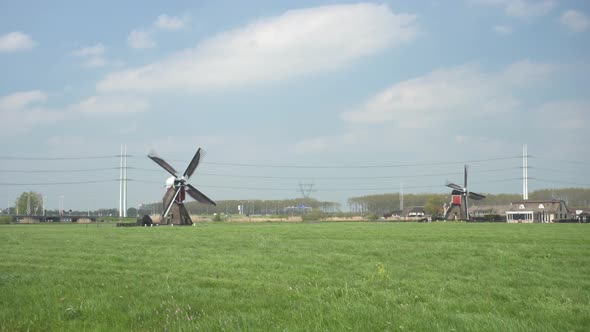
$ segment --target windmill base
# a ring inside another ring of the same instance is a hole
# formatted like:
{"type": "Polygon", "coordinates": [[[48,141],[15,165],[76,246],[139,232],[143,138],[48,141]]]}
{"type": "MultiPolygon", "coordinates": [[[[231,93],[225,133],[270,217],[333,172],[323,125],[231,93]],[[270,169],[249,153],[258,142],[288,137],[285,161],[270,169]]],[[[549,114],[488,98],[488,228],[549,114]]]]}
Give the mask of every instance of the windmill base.
{"type": "Polygon", "coordinates": [[[445,218],[447,220],[466,220],[467,218],[461,205],[457,205],[453,204],[447,211],[445,218]]]}
{"type": "Polygon", "coordinates": [[[193,223],[188,212],[183,204],[174,202],[167,216],[161,220],[160,225],[192,225],[193,223]]]}

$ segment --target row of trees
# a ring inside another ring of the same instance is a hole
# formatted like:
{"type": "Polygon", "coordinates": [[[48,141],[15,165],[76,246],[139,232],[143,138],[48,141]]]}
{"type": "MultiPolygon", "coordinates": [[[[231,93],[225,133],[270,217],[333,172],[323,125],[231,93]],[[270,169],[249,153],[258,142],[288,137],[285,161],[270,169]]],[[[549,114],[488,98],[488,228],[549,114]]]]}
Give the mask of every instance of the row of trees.
{"type": "MultiPolygon", "coordinates": [[[[187,209],[191,214],[210,214],[215,213],[236,214],[240,214],[239,206],[242,206],[242,213],[249,215],[265,215],[269,214],[276,215],[303,213],[310,210],[309,208],[327,213],[335,213],[340,211],[340,204],[326,201],[320,201],[310,198],[301,198],[299,199],[269,200],[229,200],[217,201],[217,206],[204,205],[193,201],[184,203],[187,209]]],[[[163,209],[161,201],[157,203],[147,204],[141,205],[138,212],[141,215],[145,214],[160,213],[163,209]]]]}
{"type": "Polygon", "coordinates": [[[15,203],[15,214],[24,215],[35,215],[43,213],[43,196],[39,193],[31,191],[29,192],[23,192],[17,199],[15,203]]]}
{"type": "MultiPolygon", "coordinates": [[[[60,214],[60,210],[44,210],[43,197],[40,193],[30,191],[21,193],[16,200],[14,207],[8,207],[5,212],[6,214],[29,215],[38,215],[57,216],[60,214]]],[[[118,210],[114,208],[110,209],[100,209],[92,211],[68,210],[61,211],[62,214],[67,215],[75,215],[80,216],[84,215],[99,216],[118,216],[118,210]]],[[[133,208],[128,208],[128,215],[133,216],[137,215],[137,209],[133,208]]]]}
{"type": "MultiPolygon", "coordinates": [[[[388,194],[370,195],[349,198],[348,201],[349,210],[354,213],[361,214],[373,213],[378,215],[382,215],[393,211],[400,210],[400,196],[397,192],[388,194]]],[[[537,190],[529,193],[529,200],[544,200],[557,199],[564,200],[569,207],[590,207],[590,189],[578,188],[567,188],[563,189],[547,189],[537,190]]],[[[444,203],[450,202],[450,194],[440,194],[424,193],[422,194],[408,194],[404,195],[404,206],[424,206],[426,213],[433,215],[442,213],[442,207],[444,203]]],[[[522,196],[518,194],[487,194],[485,199],[478,201],[471,201],[471,205],[506,205],[522,199],[522,196]]]]}
{"type": "MultiPolygon", "coordinates": [[[[236,214],[240,212],[238,206],[242,206],[242,213],[250,215],[263,215],[270,214],[279,215],[299,213],[303,213],[311,209],[325,213],[336,213],[341,211],[340,203],[321,201],[311,198],[300,198],[298,199],[268,200],[230,200],[218,201],[216,206],[203,205],[196,202],[189,202],[185,204],[190,213],[197,214],[210,214],[215,213],[236,214]]],[[[400,210],[400,194],[396,193],[369,195],[349,198],[348,203],[349,211],[354,214],[371,214],[382,215],[393,211],[400,210]]],[[[546,189],[529,192],[529,200],[563,199],[569,207],[590,207],[590,189],[578,188],[568,188],[564,189],[546,189]]],[[[441,194],[424,193],[420,194],[404,194],[404,206],[424,206],[425,212],[431,215],[441,214],[443,204],[450,202],[450,194],[441,194]]],[[[43,196],[39,193],[31,191],[22,193],[17,199],[14,207],[7,212],[19,214],[43,214],[43,196]]],[[[521,196],[517,194],[488,194],[484,200],[472,201],[472,205],[505,205],[520,200],[521,196]]],[[[162,210],[162,202],[143,204],[137,209],[132,207],[128,209],[127,216],[134,216],[154,213],[159,214],[162,210]]],[[[67,211],[64,213],[73,215],[118,216],[118,210],[113,208],[93,211],[67,211]]],[[[46,215],[59,215],[59,210],[46,210],[46,215]]]]}

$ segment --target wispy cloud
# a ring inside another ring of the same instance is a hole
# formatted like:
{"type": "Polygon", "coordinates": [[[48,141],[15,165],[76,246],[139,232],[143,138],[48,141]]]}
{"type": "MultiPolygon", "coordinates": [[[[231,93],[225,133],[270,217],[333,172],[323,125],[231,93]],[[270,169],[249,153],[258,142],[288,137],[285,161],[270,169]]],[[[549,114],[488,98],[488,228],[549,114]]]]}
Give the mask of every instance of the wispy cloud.
{"type": "Polygon", "coordinates": [[[169,31],[179,30],[185,28],[188,22],[188,17],[179,17],[171,16],[163,14],[158,17],[154,23],[154,26],[160,29],[165,30],[171,30],[169,31]]]}
{"type": "Polygon", "coordinates": [[[556,3],[554,0],[470,0],[470,2],[483,5],[502,7],[506,15],[508,16],[520,18],[528,18],[545,15],[551,11],[555,7],[556,3]]]}
{"type": "Polygon", "coordinates": [[[0,36],[0,52],[13,52],[20,51],[29,50],[35,47],[36,43],[30,36],[24,33],[16,31],[17,32],[11,32],[0,36]]]}
{"type": "Polygon", "coordinates": [[[138,29],[131,31],[128,37],[127,41],[128,45],[132,48],[139,49],[146,49],[153,48],[157,47],[157,43],[153,39],[150,33],[145,30],[138,29]]]}
{"type": "Polygon", "coordinates": [[[101,42],[95,45],[82,47],[71,52],[72,56],[83,58],[85,59],[83,65],[87,67],[103,67],[108,65],[112,63],[112,62],[106,59],[104,55],[106,52],[106,48],[101,42]]]}
{"type": "Polygon", "coordinates": [[[590,125],[590,100],[584,99],[577,99],[573,100],[562,100],[546,103],[534,111],[535,115],[535,126],[540,128],[574,130],[586,130],[590,125]]]}
{"type": "Polygon", "coordinates": [[[457,67],[435,70],[423,76],[397,83],[374,96],[357,109],[341,114],[344,120],[351,123],[393,123],[402,128],[429,128],[460,119],[470,119],[483,114],[496,113],[502,113],[513,110],[521,102],[513,96],[513,89],[524,88],[550,75],[555,69],[552,65],[542,64],[526,61],[522,61],[511,65],[499,72],[485,72],[476,64],[468,64],[457,67]]]}
{"type": "Polygon", "coordinates": [[[587,15],[579,11],[573,10],[568,10],[561,14],[559,21],[570,30],[576,32],[582,32],[588,30],[590,27],[590,20],[587,15]]]}
{"type": "Polygon", "coordinates": [[[13,134],[25,132],[38,125],[43,125],[55,123],[60,119],[64,117],[64,112],[50,109],[42,105],[47,101],[48,97],[45,92],[38,90],[32,90],[13,93],[12,94],[0,97],[0,117],[2,120],[3,129],[0,133],[3,136],[9,136],[13,134]]]}
{"type": "Polygon", "coordinates": [[[82,47],[71,52],[73,53],[70,53],[74,56],[82,57],[91,56],[100,56],[104,54],[106,50],[105,46],[101,43],[99,43],[94,45],[82,47]]]}
{"type": "Polygon", "coordinates": [[[69,111],[91,114],[105,114],[118,115],[122,114],[143,112],[149,109],[149,103],[146,99],[128,96],[98,95],[96,95],[98,96],[92,96],[68,107],[69,111]]]}
{"type": "Polygon", "coordinates": [[[295,144],[294,149],[297,154],[319,154],[335,147],[347,146],[353,144],[362,145],[367,142],[369,136],[367,132],[363,130],[356,130],[347,133],[336,135],[329,135],[316,137],[305,139],[295,144]]]}
{"type": "Polygon", "coordinates": [[[416,17],[408,14],[395,14],[385,5],[363,4],[352,5],[336,5],[288,11],[282,15],[256,21],[244,27],[222,33],[200,43],[196,48],[183,50],[163,60],[136,69],[114,72],[98,83],[97,88],[102,91],[121,90],[147,91],[168,89],[195,90],[240,85],[253,82],[278,80],[309,73],[334,70],[365,56],[371,55],[383,49],[411,41],[415,38],[417,31],[416,17]]]}
{"type": "Polygon", "coordinates": [[[32,104],[43,102],[47,100],[47,94],[39,90],[33,90],[31,91],[27,91],[17,92],[6,96],[0,97],[0,111],[13,110],[18,110],[23,108],[32,104]]]}
{"type": "Polygon", "coordinates": [[[507,35],[511,33],[512,33],[512,27],[505,25],[497,25],[492,28],[492,30],[498,34],[507,35]]]}

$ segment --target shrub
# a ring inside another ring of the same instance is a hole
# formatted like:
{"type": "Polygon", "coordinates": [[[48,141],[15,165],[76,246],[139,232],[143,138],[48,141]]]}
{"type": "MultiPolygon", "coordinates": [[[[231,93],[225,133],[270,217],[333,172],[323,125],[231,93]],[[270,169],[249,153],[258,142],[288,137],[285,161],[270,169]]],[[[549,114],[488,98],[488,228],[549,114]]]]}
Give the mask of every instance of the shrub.
{"type": "Polygon", "coordinates": [[[379,217],[375,214],[372,213],[366,216],[366,218],[367,220],[372,221],[377,221],[379,217]]]}
{"type": "Polygon", "coordinates": [[[12,223],[12,216],[5,215],[1,215],[3,216],[0,216],[0,224],[8,224],[12,223]]]}
{"type": "Polygon", "coordinates": [[[222,221],[221,217],[219,213],[214,213],[213,219],[212,220],[216,222],[222,221]]]}
{"type": "Polygon", "coordinates": [[[313,210],[310,212],[306,213],[301,216],[303,221],[321,221],[325,217],[323,212],[319,210],[313,210]]]}

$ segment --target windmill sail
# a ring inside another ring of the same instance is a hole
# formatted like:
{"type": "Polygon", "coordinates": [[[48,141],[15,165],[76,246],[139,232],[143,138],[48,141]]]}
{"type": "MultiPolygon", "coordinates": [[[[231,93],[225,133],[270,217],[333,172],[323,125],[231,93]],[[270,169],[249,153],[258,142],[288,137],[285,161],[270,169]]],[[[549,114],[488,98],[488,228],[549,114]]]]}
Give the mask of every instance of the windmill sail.
{"type": "Polygon", "coordinates": [[[175,177],[177,177],[178,172],[169,164],[164,160],[158,156],[154,153],[150,154],[147,156],[163,168],[168,172],[175,177]]]}
{"type": "Polygon", "coordinates": [[[183,175],[186,179],[189,179],[192,175],[196,169],[199,164],[201,159],[203,158],[205,153],[199,148],[192,159],[183,175]]]}
{"type": "Polygon", "coordinates": [[[155,153],[151,153],[147,156],[155,162],[174,177],[169,179],[167,182],[168,189],[163,198],[163,211],[162,218],[166,224],[173,224],[188,225],[192,224],[190,216],[183,203],[185,199],[185,193],[187,193],[196,200],[201,203],[215,205],[216,203],[187,182],[187,181],[193,174],[204,156],[204,152],[199,147],[181,178],[179,177],[178,172],[169,164],[155,153]]]}

